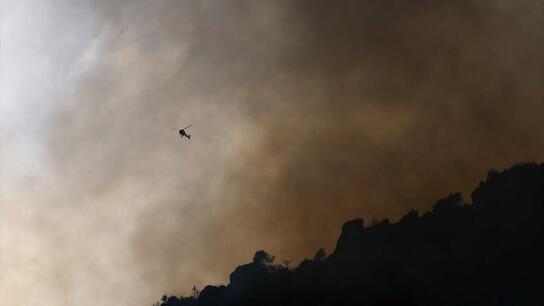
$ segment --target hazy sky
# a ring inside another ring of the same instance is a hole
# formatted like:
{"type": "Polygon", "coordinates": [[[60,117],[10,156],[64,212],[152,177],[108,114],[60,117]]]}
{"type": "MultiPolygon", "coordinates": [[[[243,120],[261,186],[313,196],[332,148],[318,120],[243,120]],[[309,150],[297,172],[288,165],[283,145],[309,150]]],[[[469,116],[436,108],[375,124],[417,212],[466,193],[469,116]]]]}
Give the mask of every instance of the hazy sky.
{"type": "Polygon", "coordinates": [[[299,260],[313,255],[320,246],[332,251],[342,223],[354,217],[396,219],[413,207],[426,212],[437,199],[455,191],[470,192],[490,168],[503,168],[519,161],[544,160],[544,1],[398,1],[255,1],[159,0],[153,1],[1,0],[0,90],[1,100],[0,305],[149,305],[165,293],[186,294],[193,285],[225,283],[236,265],[250,261],[255,250],[264,249],[281,259],[299,260]],[[191,124],[192,141],[182,141],[170,128],[191,124]]]}

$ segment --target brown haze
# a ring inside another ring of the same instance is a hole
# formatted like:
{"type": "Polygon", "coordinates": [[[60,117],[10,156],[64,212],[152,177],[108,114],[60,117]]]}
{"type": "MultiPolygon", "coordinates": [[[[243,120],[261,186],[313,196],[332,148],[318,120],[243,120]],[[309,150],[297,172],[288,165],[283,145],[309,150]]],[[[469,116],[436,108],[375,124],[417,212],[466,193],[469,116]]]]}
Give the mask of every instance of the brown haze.
{"type": "MultiPolygon", "coordinates": [[[[42,1],[43,16],[28,28],[44,28],[43,41],[37,48],[49,67],[33,66],[19,73],[33,75],[39,69],[57,74],[30,77],[19,90],[50,98],[47,107],[12,101],[7,93],[3,97],[2,208],[1,305],[149,305],[163,293],[184,294],[195,284],[224,283],[235,266],[250,260],[255,250],[264,249],[282,259],[298,260],[311,256],[321,246],[332,252],[342,222],[361,215],[368,222],[386,217],[394,220],[413,207],[426,212],[435,200],[453,191],[469,192],[490,168],[502,168],[517,162],[544,159],[544,1],[274,1],[42,1]],[[25,146],[13,139],[33,137],[37,148],[23,169],[45,168],[37,175],[11,169],[25,146]],[[16,104],[32,119],[33,109],[44,115],[35,128],[16,132],[25,124],[6,115],[16,104]],[[191,124],[192,142],[181,141],[170,128],[191,124]]],[[[4,3],[2,65],[12,60],[4,49],[18,43],[7,35],[9,15],[32,9],[34,2],[25,0],[24,4],[4,3]]],[[[11,85],[8,67],[2,73],[2,90],[11,85]]]]}

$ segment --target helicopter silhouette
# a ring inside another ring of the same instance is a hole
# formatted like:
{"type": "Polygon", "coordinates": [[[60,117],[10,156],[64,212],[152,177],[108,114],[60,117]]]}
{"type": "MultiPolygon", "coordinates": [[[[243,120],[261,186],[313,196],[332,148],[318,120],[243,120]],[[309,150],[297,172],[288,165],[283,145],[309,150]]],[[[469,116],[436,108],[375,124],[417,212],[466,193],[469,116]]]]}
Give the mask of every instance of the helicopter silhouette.
{"type": "MultiPolygon", "coordinates": [[[[181,138],[186,137],[190,140],[191,139],[191,135],[186,132],[185,130],[192,126],[192,124],[189,125],[183,128],[178,130],[178,132],[181,138]]],[[[172,128],[169,130],[177,130],[176,128],[172,128]]]]}

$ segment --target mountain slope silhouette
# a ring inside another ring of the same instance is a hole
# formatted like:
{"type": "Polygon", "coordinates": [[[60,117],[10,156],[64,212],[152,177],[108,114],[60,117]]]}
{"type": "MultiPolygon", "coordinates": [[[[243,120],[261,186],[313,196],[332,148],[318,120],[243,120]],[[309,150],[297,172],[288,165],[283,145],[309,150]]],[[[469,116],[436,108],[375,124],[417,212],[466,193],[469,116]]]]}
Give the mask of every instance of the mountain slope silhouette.
{"type": "Polygon", "coordinates": [[[544,193],[544,164],[528,163],[516,165],[501,172],[490,170],[488,176],[471,194],[472,204],[463,203],[461,194],[454,193],[436,202],[431,211],[421,216],[413,209],[396,223],[390,223],[387,219],[366,228],[362,219],[355,219],[345,223],[333,253],[327,257],[321,249],[312,260],[304,260],[295,269],[273,264],[274,257],[263,251],[258,251],[252,262],[238,267],[231,273],[229,286],[206,286],[200,293],[190,297],[163,297],[161,306],[217,305],[450,305],[544,305],[544,193]]]}

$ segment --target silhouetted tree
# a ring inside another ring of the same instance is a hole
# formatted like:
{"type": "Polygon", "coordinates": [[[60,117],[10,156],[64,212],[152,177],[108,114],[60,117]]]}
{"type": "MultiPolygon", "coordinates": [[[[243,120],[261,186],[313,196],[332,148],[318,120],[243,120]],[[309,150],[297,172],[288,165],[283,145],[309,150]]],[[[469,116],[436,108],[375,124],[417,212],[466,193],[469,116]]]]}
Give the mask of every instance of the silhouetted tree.
{"type": "Polygon", "coordinates": [[[193,286],[192,290],[192,294],[191,294],[194,299],[198,299],[199,295],[200,295],[200,291],[195,287],[197,286],[193,286]]]}
{"type": "Polygon", "coordinates": [[[320,248],[316,253],[314,256],[313,261],[318,262],[322,262],[326,257],[326,253],[324,249],[322,248],[320,248]]]}
{"type": "Polygon", "coordinates": [[[255,253],[253,260],[254,263],[265,265],[266,264],[271,264],[275,260],[274,256],[273,256],[269,254],[263,250],[260,250],[255,253]]]}

